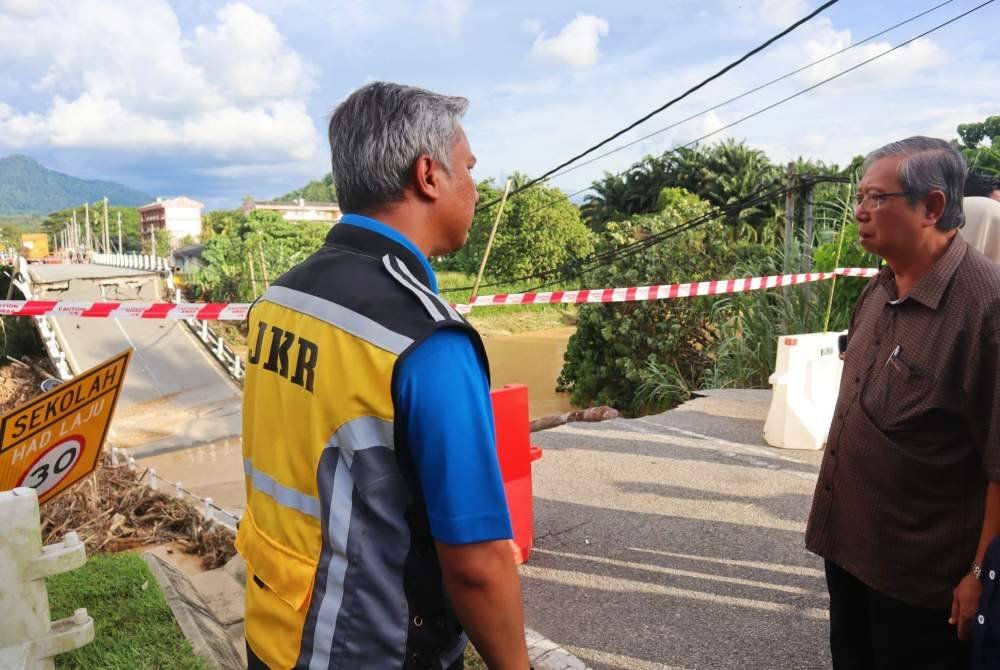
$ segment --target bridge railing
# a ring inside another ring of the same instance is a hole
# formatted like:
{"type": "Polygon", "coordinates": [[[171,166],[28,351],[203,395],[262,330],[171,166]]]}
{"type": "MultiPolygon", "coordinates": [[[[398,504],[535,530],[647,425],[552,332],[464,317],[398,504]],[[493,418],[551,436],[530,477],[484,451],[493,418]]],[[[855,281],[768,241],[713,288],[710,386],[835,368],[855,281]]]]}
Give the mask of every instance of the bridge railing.
{"type": "MultiPolygon", "coordinates": [[[[71,379],[73,375],[66,356],[48,316],[33,316],[33,320],[40,336],[49,358],[56,370],[58,377],[64,381],[71,379]]],[[[15,273],[11,280],[12,284],[24,295],[24,299],[30,300],[34,298],[27,262],[23,257],[16,257],[15,262],[15,273]]]]}
{"type": "MultiPolygon", "coordinates": [[[[245,364],[237,353],[225,342],[224,338],[213,330],[207,321],[187,318],[184,322],[228,372],[235,381],[242,383],[245,371],[245,364]]],[[[96,264],[160,272],[165,273],[170,302],[181,302],[182,298],[173,281],[170,264],[166,258],[137,254],[94,254],[92,261],[96,264]]]]}
{"type": "MultiPolygon", "coordinates": [[[[174,482],[158,474],[155,468],[144,468],[139,476],[152,491],[170,491],[176,498],[193,502],[206,520],[217,523],[235,531],[241,518],[232,512],[216,504],[211,497],[203,497],[185,488],[181,482],[174,482]]],[[[111,465],[127,465],[130,470],[139,471],[135,458],[117,448],[111,448],[111,465]]]]}
{"type": "Polygon", "coordinates": [[[93,264],[159,272],[169,272],[171,267],[167,258],[146,254],[111,254],[97,253],[92,256],[93,264]]]}
{"type": "Polygon", "coordinates": [[[225,342],[224,338],[209,326],[209,322],[205,320],[185,319],[184,322],[201,341],[209,351],[222,365],[236,382],[242,384],[245,374],[245,364],[239,355],[225,342]]]}

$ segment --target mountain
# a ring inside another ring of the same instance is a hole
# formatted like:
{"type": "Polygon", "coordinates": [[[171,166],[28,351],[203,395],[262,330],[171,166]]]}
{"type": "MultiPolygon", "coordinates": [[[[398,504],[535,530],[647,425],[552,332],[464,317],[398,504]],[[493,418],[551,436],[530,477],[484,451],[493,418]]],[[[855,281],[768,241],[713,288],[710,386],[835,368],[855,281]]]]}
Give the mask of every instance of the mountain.
{"type": "Polygon", "coordinates": [[[47,169],[32,158],[22,155],[13,155],[0,159],[0,215],[27,214],[42,214],[79,205],[85,202],[93,202],[107,196],[111,204],[133,206],[146,205],[154,199],[148,195],[114,182],[81,179],[47,169]]]}

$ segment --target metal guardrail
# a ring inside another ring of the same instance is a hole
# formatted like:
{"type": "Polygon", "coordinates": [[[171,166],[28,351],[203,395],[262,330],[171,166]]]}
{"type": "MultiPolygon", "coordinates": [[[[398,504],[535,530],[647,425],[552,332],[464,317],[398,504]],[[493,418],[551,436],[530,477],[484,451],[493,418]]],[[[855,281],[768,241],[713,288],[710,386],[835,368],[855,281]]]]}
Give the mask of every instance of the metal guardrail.
{"type": "MultiPolygon", "coordinates": [[[[71,379],[73,374],[62,346],[57,337],[49,317],[42,316],[31,317],[41,338],[48,357],[55,369],[59,378],[64,381],[71,379]]],[[[33,293],[26,259],[20,256],[15,259],[14,266],[15,273],[11,278],[11,282],[24,296],[27,301],[33,299],[33,293]]]]}
{"type": "Polygon", "coordinates": [[[91,260],[94,264],[160,272],[170,272],[170,266],[167,259],[165,258],[147,254],[112,254],[94,253],[91,260]]]}
{"type": "MultiPolygon", "coordinates": [[[[152,491],[159,491],[162,487],[173,490],[175,497],[181,499],[192,499],[198,503],[198,509],[207,520],[224,526],[232,530],[236,530],[240,517],[214,503],[212,497],[202,497],[183,487],[182,482],[174,482],[164,477],[160,476],[154,468],[148,468],[142,473],[144,478],[148,478],[146,484],[152,491]]],[[[117,466],[123,462],[132,470],[139,469],[135,458],[130,456],[126,457],[121,450],[112,447],[111,452],[111,464],[117,466]]]]}
{"type": "Polygon", "coordinates": [[[184,322],[222,365],[233,379],[242,386],[244,380],[246,367],[245,363],[235,351],[224,341],[223,337],[214,331],[206,320],[185,319],[184,322]]]}
{"type": "MultiPolygon", "coordinates": [[[[206,320],[185,319],[184,323],[218,361],[235,382],[242,384],[245,373],[245,363],[233,349],[225,342],[223,337],[214,331],[206,320]]],[[[167,259],[148,255],[128,254],[94,254],[92,261],[96,264],[129,268],[150,270],[165,273],[170,302],[178,303],[182,301],[181,296],[173,280],[173,276],[167,259]]]]}

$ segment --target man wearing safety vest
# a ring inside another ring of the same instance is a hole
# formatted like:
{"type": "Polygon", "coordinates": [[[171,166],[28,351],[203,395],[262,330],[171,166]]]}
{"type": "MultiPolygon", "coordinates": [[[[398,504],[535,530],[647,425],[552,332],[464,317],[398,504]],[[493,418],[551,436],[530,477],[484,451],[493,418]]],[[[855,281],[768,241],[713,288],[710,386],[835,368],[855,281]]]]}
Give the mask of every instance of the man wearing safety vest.
{"type": "Polygon", "coordinates": [[[243,449],[248,504],[238,530],[237,548],[247,562],[246,633],[250,668],[450,670],[463,667],[463,652],[470,637],[490,668],[528,668],[520,587],[509,543],[512,533],[496,454],[486,355],[477,332],[437,293],[436,279],[427,258],[459,250],[467,239],[478,195],[471,173],[475,161],[460,122],[469,102],[411,87],[379,82],[360,88],[335,109],[329,128],[334,183],[344,215],[318,251],[276,281],[250,311],[249,360],[244,388],[243,449]]]}

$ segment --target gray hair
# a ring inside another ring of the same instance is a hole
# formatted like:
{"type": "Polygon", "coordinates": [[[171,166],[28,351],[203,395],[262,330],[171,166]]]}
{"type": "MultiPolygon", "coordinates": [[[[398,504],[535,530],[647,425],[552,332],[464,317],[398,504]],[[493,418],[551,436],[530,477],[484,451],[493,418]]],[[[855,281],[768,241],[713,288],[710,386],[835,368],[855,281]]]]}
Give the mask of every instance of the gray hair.
{"type": "Polygon", "coordinates": [[[957,149],[945,140],[921,136],[916,136],[888,144],[868,154],[862,167],[865,173],[875,161],[888,157],[904,156],[898,167],[898,177],[904,191],[908,193],[907,200],[912,207],[932,191],[939,190],[945,194],[946,200],[945,208],[936,226],[939,230],[944,231],[960,228],[966,222],[962,204],[967,172],[967,165],[964,157],[957,149]]]}
{"type": "Polygon", "coordinates": [[[412,178],[411,170],[418,157],[427,154],[450,174],[451,168],[451,154],[460,126],[460,121],[468,106],[467,98],[441,95],[420,88],[385,82],[372,82],[355,91],[333,111],[329,126],[333,178],[339,204],[344,212],[368,212],[401,199],[412,178]]]}

